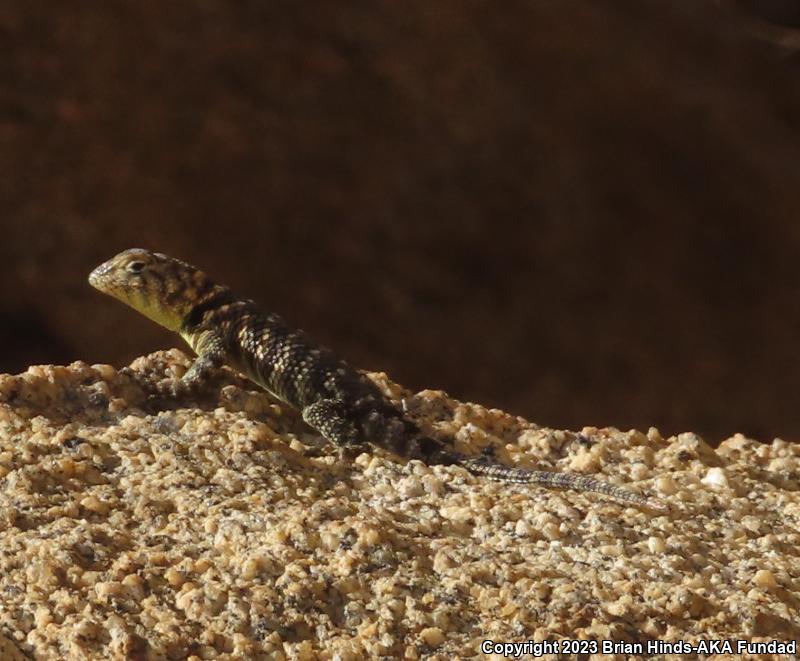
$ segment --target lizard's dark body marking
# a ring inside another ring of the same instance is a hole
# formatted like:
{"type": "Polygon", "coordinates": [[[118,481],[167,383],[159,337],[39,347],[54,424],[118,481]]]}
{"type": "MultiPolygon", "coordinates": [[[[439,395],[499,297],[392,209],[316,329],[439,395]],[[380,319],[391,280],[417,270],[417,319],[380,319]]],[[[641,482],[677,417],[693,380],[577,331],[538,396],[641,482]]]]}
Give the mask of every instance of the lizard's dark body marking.
{"type": "Polygon", "coordinates": [[[329,440],[344,446],[374,443],[403,456],[435,464],[458,464],[477,474],[495,480],[603,493],[619,500],[660,510],[667,509],[664,504],[588,476],[513,468],[495,463],[485,457],[471,458],[458,453],[441,441],[427,436],[390,401],[371,380],[327,349],[319,346],[304,332],[289,326],[279,315],[263,313],[253,301],[238,298],[226,287],[215,284],[199,269],[165,255],[134,249],[119,254],[93,271],[89,280],[96,288],[118,298],[164,326],[181,334],[198,355],[194,365],[175,386],[175,391],[197,385],[215,367],[226,364],[245,375],[280,400],[301,411],[305,421],[329,440]]]}
{"type": "MultiPolygon", "coordinates": [[[[180,333],[189,338],[203,337],[206,344],[212,337],[221,346],[227,364],[248,377],[280,400],[303,412],[310,424],[319,430],[329,427],[323,435],[342,445],[355,445],[371,440],[405,456],[454,463],[458,458],[430,438],[416,445],[414,441],[422,436],[421,431],[392,404],[372,381],[327,349],[320,347],[304,332],[289,326],[279,315],[262,313],[254,302],[243,300],[230,303],[231,297],[224,291],[215,291],[210,301],[202,301],[189,312],[180,333]],[[429,456],[438,451],[442,456],[429,456]]],[[[196,350],[202,356],[204,347],[196,346],[196,350]]]]}

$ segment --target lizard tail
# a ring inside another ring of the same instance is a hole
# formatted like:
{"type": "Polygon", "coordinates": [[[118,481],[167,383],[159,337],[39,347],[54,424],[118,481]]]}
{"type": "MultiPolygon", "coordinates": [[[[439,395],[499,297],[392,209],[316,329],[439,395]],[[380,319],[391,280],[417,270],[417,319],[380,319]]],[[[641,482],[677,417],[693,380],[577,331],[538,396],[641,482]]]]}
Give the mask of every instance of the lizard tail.
{"type": "Polygon", "coordinates": [[[573,473],[563,473],[532,470],[505,466],[484,458],[468,457],[456,452],[437,439],[422,435],[399,434],[394,440],[393,450],[408,457],[422,460],[429,464],[456,465],[463,467],[472,473],[492,480],[510,483],[539,485],[545,487],[574,490],[580,492],[592,492],[606,495],[616,500],[661,512],[669,512],[668,506],[659,499],[646,497],[609,483],[591,477],[573,473]]]}
{"type": "Polygon", "coordinates": [[[668,508],[664,502],[658,499],[649,498],[594,478],[574,473],[562,473],[530,470],[505,466],[479,458],[462,457],[454,463],[465,468],[474,474],[498,481],[521,484],[533,484],[546,487],[575,490],[581,492],[593,492],[603,494],[618,500],[658,511],[667,512],[668,508]]]}

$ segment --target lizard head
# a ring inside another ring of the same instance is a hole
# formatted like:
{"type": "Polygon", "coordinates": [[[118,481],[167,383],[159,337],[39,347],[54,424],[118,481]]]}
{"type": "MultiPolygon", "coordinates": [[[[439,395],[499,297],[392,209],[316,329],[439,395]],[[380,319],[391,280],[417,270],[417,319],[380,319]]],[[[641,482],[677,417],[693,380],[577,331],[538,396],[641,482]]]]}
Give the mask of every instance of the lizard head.
{"type": "Polygon", "coordinates": [[[116,255],[93,270],[88,279],[90,284],[100,291],[118,299],[159,324],[173,331],[180,331],[187,317],[197,304],[206,300],[221,288],[213,284],[204,272],[186,263],[163,254],[141,249],[129,249],[116,255]]]}

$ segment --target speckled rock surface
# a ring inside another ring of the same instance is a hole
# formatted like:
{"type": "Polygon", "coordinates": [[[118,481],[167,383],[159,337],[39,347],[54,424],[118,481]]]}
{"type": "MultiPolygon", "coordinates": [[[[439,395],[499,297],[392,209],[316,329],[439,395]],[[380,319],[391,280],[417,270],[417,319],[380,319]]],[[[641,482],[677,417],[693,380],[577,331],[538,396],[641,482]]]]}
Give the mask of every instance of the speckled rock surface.
{"type": "Polygon", "coordinates": [[[17,652],[38,659],[167,658],[445,658],[479,656],[481,643],[585,638],[635,642],[709,639],[790,640],[799,637],[800,499],[798,492],[799,447],[777,440],[766,446],[737,435],[715,451],[691,433],[664,440],[654,428],[647,433],[586,429],[594,443],[580,445],[573,434],[542,428],[506,413],[457,402],[434,390],[411,396],[379,373],[372,376],[431,432],[455,436],[458,448],[470,453],[492,444],[499,460],[524,466],[586,472],[669,500],[674,511],[658,516],[589,494],[548,491],[481,481],[458,468],[429,467],[371,449],[347,462],[303,425],[298,415],[226,371],[194,401],[160,402],[149,400],[140,384],[185,370],[187,357],[172,350],[137,360],[133,376],[104,365],[47,366],[0,378],[0,645],[5,660],[17,652]]]}

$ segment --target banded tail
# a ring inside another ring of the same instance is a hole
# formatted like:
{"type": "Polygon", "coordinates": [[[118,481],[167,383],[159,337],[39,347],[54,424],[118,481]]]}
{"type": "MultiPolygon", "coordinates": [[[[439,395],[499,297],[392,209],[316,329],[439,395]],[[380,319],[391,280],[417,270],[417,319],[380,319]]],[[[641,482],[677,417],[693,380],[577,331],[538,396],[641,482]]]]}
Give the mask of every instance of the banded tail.
{"type": "Polygon", "coordinates": [[[667,505],[661,500],[643,496],[595,478],[574,473],[562,473],[546,471],[539,471],[510,467],[495,463],[479,458],[462,457],[454,463],[465,468],[474,474],[482,476],[492,480],[520,484],[533,484],[546,487],[604,494],[617,500],[663,512],[669,511],[667,505]]]}

